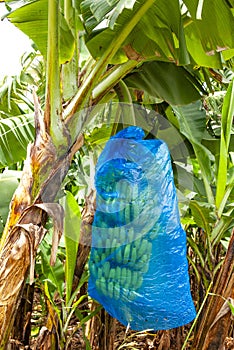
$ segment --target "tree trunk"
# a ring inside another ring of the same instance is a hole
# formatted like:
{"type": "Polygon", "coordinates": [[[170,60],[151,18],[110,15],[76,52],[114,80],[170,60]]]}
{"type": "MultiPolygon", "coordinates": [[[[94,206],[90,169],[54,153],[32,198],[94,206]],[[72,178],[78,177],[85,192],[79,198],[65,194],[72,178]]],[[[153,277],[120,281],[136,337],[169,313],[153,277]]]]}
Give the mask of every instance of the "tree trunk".
{"type": "MultiPolygon", "coordinates": [[[[91,319],[87,330],[87,335],[89,338],[92,350],[100,350],[98,349],[107,350],[113,350],[114,348],[115,337],[116,331],[116,319],[115,319],[108,314],[103,308],[96,316],[91,319]]],[[[94,302],[93,301],[91,310],[95,310],[98,304],[94,302]]]]}
{"type": "Polygon", "coordinates": [[[231,316],[231,311],[227,302],[229,298],[234,299],[234,229],[231,237],[227,253],[219,274],[213,289],[214,296],[211,296],[205,312],[199,326],[193,345],[198,350],[223,350],[225,339],[228,335],[232,321],[231,316]]]}
{"type": "Polygon", "coordinates": [[[45,129],[44,120],[36,111],[35,113],[36,137],[34,145],[29,147],[22,178],[20,184],[13,197],[9,215],[5,230],[1,241],[0,256],[0,349],[5,349],[14,321],[17,309],[21,299],[25,282],[29,272],[31,282],[33,281],[34,269],[34,260],[37,249],[46,232],[44,228],[48,213],[52,217],[56,223],[53,228],[59,227],[53,236],[52,257],[51,261],[55,260],[56,248],[61,229],[62,215],[61,211],[56,203],[52,203],[68,170],[72,158],[74,154],[83,144],[83,136],[77,137],[74,143],[68,149],[63,151],[63,155],[59,157],[49,135],[45,129]]]}
{"type": "Polygon", "coordinates": [[[34,284],[30,285],[31,284],[26,284],[16,316],[12,332],[12,337],[13,339],[18,341],[25,346],[29,345],[31,333],[31,317],[33,304],[34,290],[34,284]]]}

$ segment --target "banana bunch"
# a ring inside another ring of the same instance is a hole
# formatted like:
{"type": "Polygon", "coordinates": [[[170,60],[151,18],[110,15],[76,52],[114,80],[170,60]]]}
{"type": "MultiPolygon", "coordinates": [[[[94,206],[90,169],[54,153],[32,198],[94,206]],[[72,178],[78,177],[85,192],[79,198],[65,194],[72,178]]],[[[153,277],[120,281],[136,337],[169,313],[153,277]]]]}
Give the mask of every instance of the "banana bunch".
{"type": "MultiPolygon", "coordinates": [[[[106,247],[100,248],[93,248],[91,254],[89,267],[91,275],[95,278],[97,289],[103,294],[112,298],[117,299],[125,297],[126,298],[132,300],[137,296],[136,293],[141,286],[143,281],[143,275],[148,271],[149,261],[152,249],[152,243],[146,238],[131,239],[130,243],[122,245],[120,241],[123,233],[121,232],[118,239],[114,236],[111,245],[109,237],[106,247]]],[[[120,231],[124,230],[120,226],[120,231]]]]}
{"type": "Polygon", "coordinates": [[[118,202],[110,201],[106,202],[106,213],[114,212],[114,208],[123,204],[123,208],[113,218],[113,224],[117,224],[120,226],[108,227],[106,220],[100,222],[101,229],[99,234],[98,228],[95,232],[96,246],[92,247],[89,265],[91,275],[94,279],[96,284],[96,288],[104,295],[118,300],[124,298],[128,300],[132,300],[137,297],[137,293],[143,282],[143,278],[149,267],[149,261],[152,249],[152,240],[154,237],[154,232],[150,232],[139,238],[139,227],[135,221],[140,218],[142,207],[145,197],[144,193],[137,193],[137,188],[135,185],[132,190],[127,189],[126,181],[122,181],[117,187],[118,192],[123,196],[118,198],[118,202]],[[121,203],[122,198],[125,203],[121,203]],[[141,205],[137,204],[141,201],[141,205]],[[134,225],[130,224],[134,221],[134,225]]]}

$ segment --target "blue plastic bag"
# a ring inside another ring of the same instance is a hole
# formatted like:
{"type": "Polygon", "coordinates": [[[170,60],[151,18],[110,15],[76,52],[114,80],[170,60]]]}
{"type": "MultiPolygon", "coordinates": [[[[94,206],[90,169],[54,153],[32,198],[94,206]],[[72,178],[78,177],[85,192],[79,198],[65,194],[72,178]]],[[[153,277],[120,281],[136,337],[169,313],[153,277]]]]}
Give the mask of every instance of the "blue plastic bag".
{"type": "Polygon", "coordinates": [[[126,326],[128,325],[135,330],[150,329],[154,330],[174,328],[188,323],[195,318],[195,308],[191,298],[186,253],[186,235],[180,224],[178,206],[169,151],[165,142],[158,140],[144,140],[144,131],[138,127],[128,127],[117,134],[108,141],[97,163],[95,182],[97,192],[96,211],[92,231],[92,245],[89,263],[90,275],[88,289],[89,295],[101,303],[110,315],[116,318],[126,326]]]}

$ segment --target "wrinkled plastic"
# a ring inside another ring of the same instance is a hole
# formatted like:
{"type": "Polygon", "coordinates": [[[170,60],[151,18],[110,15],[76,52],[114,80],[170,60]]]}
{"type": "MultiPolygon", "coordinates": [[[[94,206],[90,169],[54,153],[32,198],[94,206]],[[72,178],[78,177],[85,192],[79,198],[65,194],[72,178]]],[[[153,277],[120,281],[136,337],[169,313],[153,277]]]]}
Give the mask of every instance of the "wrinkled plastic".
{"type": "Polygon", "coordinates": [[[144,131],[138,127],[128,127],[117,134],[108,141],[97,163],[95,182],[97,192],[96,211],[92,231],[92,245],[89,263],[90,275],[88,289],[89,295],[102,304],[109,314],[116,318],[126,326],[128,325],[135,330],[153,329],[154,330],[174,328],[188,323],[195,318],[195,308],[191,298],[186,253],[186,235],[181,226],[171,164],[170,155],[166,143],[160,140],[144,140],[144,131]]]}

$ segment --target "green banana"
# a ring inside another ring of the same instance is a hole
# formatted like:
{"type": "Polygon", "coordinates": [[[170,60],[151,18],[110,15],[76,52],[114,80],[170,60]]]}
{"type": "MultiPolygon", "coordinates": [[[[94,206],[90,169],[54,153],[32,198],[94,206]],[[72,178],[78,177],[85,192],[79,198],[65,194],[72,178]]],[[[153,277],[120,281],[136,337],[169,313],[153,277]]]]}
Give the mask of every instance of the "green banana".
{"type": "Polygon", "coordinates": [[[102,237],[100,232],[100,236],[98,236],[96,244],[97,248],[102,248],[103,246],[102,237]]]}
{"type": "Polygon", "coordinates": [[[132,227],[130,227],[127,233],[127,242],[132,243],[135,239],[135,235],[134,228],[132,227]]]}
{"type": "Polygon", "coordinates": [[[143,282],[143,278],[139,273],[137,282],[135,286],[135,290],[139,289],[143,282]]]}
{"type": "Polygon", "coordinates": [[[114,285],[113,281],[108,281],[107,284],[108,296],[112,298],[114,297],[114,285]]]}
{"type": "Polygon", "coordinates": [[[150,258],[152,250],[152,243],[148,241],[148,253],[147,253],[149,258],[150,258]]]}
{"type": "Polygon", "coordinates": [[[108,254],[113,254],[116,250],[118,243],[117,245],[117,240],[118,239],[114,238],[111,243],[110,253],[108,254]]]}
{"type": "Polygon", "coordinates": [[[137,251],[136,247],[133,246],[131,250],[131,254],[130,261],[131,266],[134,266],[136,262],[137,258],[137,251]]]}
{"type": "Polygon", "coordinates": [[[124,180],[122,180],[121,183],[120,190],[120,194],[124,194],[125,201],[128,201],[130,196],[129,195],[129,185],[128,181],[124,180]]]}
{"type": "Polygon", "coordinates": [[[140,239],[142,238],[140,238],[136,239],[133,243],[134,248],[135,247],[137,251],[140,249],[142,240],[140,239]]]}
{"type": "Polygon", "coordinates": [[[138,200],[136,201],[138,202],[133,202],[131,206],[131,216],[133,221],[136,222],[138,219],[139,221],[140,213],[141,213],[140,206],[138,200]]]}
{"type": "Polygon", "coordinates": [[[123,257],[122,256],[122,247],[119,247],[116,249],[115,256],[117,263],[121,264],[122,262],[123,257]]]}
{"type": "Polygon", "coordinates": [[[99,254],[97,249],[94,249],[93,251],[92,258],[94,262],[95,263],[96,263],[100,262],[101,256],[99,254]]]}
{"type": "Polygon", "coordinates": [[[100,277],[102,278],[96,280],[96,285],[97,289],[99,289],[106,297],[108,294],[108,292],[106,287],[107,287],[105,278],[104,277],[100,277]]]}
{"type": "Polygon", "coordinates": [[[125,286],[127,279],[127,268],[125,267],[124,266],[121,270],[121,285],[124,286],[125,286]]]}
{"type": "Polygon", "coordinates": [[[113,291],[114,297],[117,301],[120,297],[120,287],[119,283],[115,282],[117,283],[115,283],[113,288],[115,289],[113,291]]]}
{"type": "Polygon", "coordinates": [[[131,218],[130,205],[128,204],[126,204],[124,211],[125,220],[125,224],[127,224],[131,222],[131,218]]]}
{"type": "Polygon", "coordinates": [[[139,247],[138,254],[138,258],[139,258],[143,255],[148,252],[148,247],[149,249],[148,243],[149,243],[146,239],[142,239],[141,242],[141,246],[139,247]]]}
{"type": "Polygon", "coordinates": [[[125,266],[128,262],[129,263],[130,260],[131,246],[130,244],[127,244],[124,249],[123,259],[123,263],[125,266]]]}
{"type": "Polygon", "coordinates": [[[111,248],[111,242],[110,238],[107,238],[105,242],[104,249],[105,247],[105,254],[108,255],[110,254],[111,248]]]}
{"type": "Polygon", "coordinates": [[[98,278],[95,282],[97,289],[102,291],[102,289],[101,280],[99,279],[98,278]]]}
{"type": "Polygon", "coordinates": [[[109,274],[108,280],[115,280],[115,276],[116,270],[117,269],[111,268],[109,274]]]}
{"type": "Polygon", "coordinates": [[[142,268],[142,270],[140,270],[144,273],[146,273],[148,271],[149,267],[149,261],[147,261],[142,268]]]}
{"type": "Polygon", "coordinates": [[[136,267],[138,270],[139,271],[145,272],[144,273],[148,271],[149,263],[149,256],[146,254],[142,256],[137,262],[136,267]]]}
{"type": "Polygon", "coordinates": [[[120,281],[121,277],[121,270],[120,266],[117,266],[115,269],[115,275],[116,281],[120,281]]]}
{"type": "Polygon", "coordinates": [[[125,244],[126,240],[126,230],[124,226],[120,226],[122,227],[119,227],[119,241],[120,245],[121,245],[125,244]]]}
{"type": "Polygon", "coordinates": [[[132,273],[132,275],[130,287],[132,289],[136,289],[136,286],[138,282],[139,273],[137,271],[133,270],[132,273]]]}
{"type": "Polygon", "coordinates": [[[110,273],[110,263],[111,262],[107,261],[103,264],[103,274],[105,278],[108,278],[110,273]]]}
{"type": "Polygon", "coordinates": [[[107,255],[106,254],[104,251],[101,255],[101,259],[99,260],[103,261],[106,260],[107,255]]]}
{"type": "Polygon", "coordinates": [[[90,263],[89,268],[92,275],[96,276],[97,272],[97,268],[95,264],[94,262],[92,265],[90,263]]]}
{"type": "Polygon", "coordinates": [[[127,269],[126,274],[126,282],[125,287],[128,288],[130,287],[132,278],[132,271],[129,269],[127,269]]]}
{"type": "Polygon", "coordinates": [[[100,279],[101,279],[103,271],[102,267],[98,267],[97,270],[97,278],[100,279]]]}

